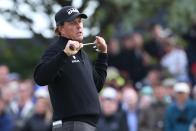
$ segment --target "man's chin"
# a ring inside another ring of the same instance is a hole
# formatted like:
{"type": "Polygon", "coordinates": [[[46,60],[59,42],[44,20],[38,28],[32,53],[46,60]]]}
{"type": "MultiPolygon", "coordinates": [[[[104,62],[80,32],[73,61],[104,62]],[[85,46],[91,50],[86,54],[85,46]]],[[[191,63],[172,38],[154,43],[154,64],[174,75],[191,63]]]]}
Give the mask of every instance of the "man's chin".
{"type": "Polygon", "coordinates": [[[81,37],[79,37],[74,40],[81,42],[83,41],[83,36],[81,37]]]}

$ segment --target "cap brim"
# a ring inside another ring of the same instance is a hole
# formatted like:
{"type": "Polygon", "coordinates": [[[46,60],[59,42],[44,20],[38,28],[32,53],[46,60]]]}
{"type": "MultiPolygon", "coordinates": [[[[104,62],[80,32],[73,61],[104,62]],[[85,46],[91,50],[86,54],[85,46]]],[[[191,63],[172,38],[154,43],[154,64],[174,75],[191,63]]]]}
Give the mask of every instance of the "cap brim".
{"type": "Polygon", "coordinates": [[[74,15],[68,19],[64,20],[68,22],[69,22],[74,20],[75,18],[80,17],[85,19],[88,18],[86,14],[80,13],[78,13],[74,15]]]}
{"type": "Polygon", "coordinates": [[[190,93],[187,91],[176,91],[176,93],[190,93]]]}

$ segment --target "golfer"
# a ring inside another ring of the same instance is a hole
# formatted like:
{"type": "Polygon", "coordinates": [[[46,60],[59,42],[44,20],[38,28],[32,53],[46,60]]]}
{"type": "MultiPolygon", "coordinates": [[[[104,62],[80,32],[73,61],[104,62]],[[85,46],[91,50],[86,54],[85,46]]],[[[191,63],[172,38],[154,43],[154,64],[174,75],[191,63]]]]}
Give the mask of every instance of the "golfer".
{"type": "Polygon", "coordinates": [[[53,131],[95,131],[100,111],[100,107],[98,97],[98,93],[103,86],[106,77],[107,61],[107,45],[105,41],[102,37],[96,36],[95,41],[98,51],[97,58],[93,66],[87,55],[82,48],[83,48],[82,39],[83,41],[83,20],[88,17],[84,14],[80,13],[77,9],[71,6],[65,6],[57,12],[55,16],[56,25],[56,29],[55,31],[59,38],[52,44],[48,48],[44,53],[35,69],[34,76],[36,83],[42,86],[48,85],[48,88],[53,109],[53,131]]]}

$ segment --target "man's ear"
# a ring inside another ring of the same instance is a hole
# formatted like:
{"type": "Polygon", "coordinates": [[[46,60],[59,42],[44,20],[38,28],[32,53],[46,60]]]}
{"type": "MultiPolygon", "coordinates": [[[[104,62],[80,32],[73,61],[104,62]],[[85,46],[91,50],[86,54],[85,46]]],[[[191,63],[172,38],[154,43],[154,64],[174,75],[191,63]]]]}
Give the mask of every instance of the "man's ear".
{"type": "Polygon", "coordinates": [[[58,27],[56,27],[55,30],[54,30],[56,35],[59,36],[60,36],[60,33],[58,27]]]}
{"type": "Polygon", "coordinates": [[[57,28],[59,33],[61,34],[63,28],[61,26],[57,26],[59,27],[57,28]]]}
{"type": "Polygon", "coordinates": [[[62,26],[58,26],[55,30],[55,33],[60,36],[61,36],[61,35],[63,31],[63,30],[62,26]]]}

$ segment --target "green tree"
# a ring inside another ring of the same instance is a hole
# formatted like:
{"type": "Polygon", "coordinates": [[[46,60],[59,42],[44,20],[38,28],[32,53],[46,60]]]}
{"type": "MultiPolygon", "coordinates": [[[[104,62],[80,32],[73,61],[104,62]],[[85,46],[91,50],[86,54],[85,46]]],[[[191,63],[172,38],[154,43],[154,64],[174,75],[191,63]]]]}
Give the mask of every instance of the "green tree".
{"type": "Polygon", "coordinates": [[[53,22],[55,12],[62,6],[66,5],[70,5],[78,1],[83,1],[79,8],[81,11],[85,11],[87,9],[91,9],[92,13],[93,13],[86,24],[87,27],[90,31],[90,36],[94,34],[93,30],[95,27],[98,28],[100,34],[110,38],[113,33],[119,31],[119,25],[123,27],[123,31],[130,30],[138,26],[146,26],[147,22],[155,18],[159,19],[163,19],[167,22],[168,26],[175,30],[175,31],[180,32],[184,31],[190,25],[192,20],[196,17],[195,15],[196,9],[196,0],[55,0],[57,1],[49,0],[13,0],[13,8],[5,9],[0,9],[1,14],[5,16],[8,21],[19,28],[26,28],[33,32],[34,35],[40,35],[44,36],[45,32],[44,30],[39,32],[34,29],[34,25],[35,21],[40,21],[35,19],[35,18],[27,12],[21,12],[26,9],[27,9],[31,12],[39,14],[43,14],[45,18],[50,21],[47,30],[53,31],[53,25],[52,20],[53,22]],[[19,26],[16,22],[18,22],[27,26],[19,26]],[[93,8],[89,8],[93,6],[93,5],[97,5],[93,8]],[[162,12],[163,16],[160,14],[162,12]]]}
{"type": "Polygon", "coordinates": [[[17,70],[25,76],[32,73],[33,67],[37,61],[46,44],[42,41],[46,41],[48,32],[49,34],[53,34],[49,36],[54,36],[53,32],[54,28],[53,24],[55,12],[62,6],[67,5],[71,5],[75,2],[82,1],[81,5],[79,5],[79,10],[92,14],[86,22],[85,20],[85,26],[89,33],[88,38],[87,36],[86,41],[91,41],[94,36],[98,34],[105,37],[107,41],[111,36],[116,35],[123,35],[124,32],[130,31],[137,27],[146,29],[153,20],[160,22],[164,22],[173,30],[178,33],[181,33],[187,30],[190,25],[192,20],[196,18],[195,11],[196,13],[196,0],[72,0],[28,0],[12,0],[11,8],[0,8],[1,17],[3,15],[5,19],[14,26],[18,28],[26,29],[32,32],[34,38],[38,39],[41,42],[18,41],[17,44],[10,44],[7,40],[0,41],[0,48],[1,52],[0,60],[4,63],[8,63],[12,70],[17,70]],[[48,22],[45,29],[39,30],[34,26],[36,22],[41,22],[41,20],[36,18],[36,14],[41,14],[48,22]]]}
{"type": "MultiPolygon", "coordinates": [[[[47,45],[48,44],[40,44],[40,40],[34,39],[4,39],[0,39],[0,63],[8,65],[11,70],[11,72],[18,72],[23,77],[21,78],[31,77],[32,75],[33,70],[35,67],[38,61],[38,57],[39,59],[41,55],[44,48],[45,49],[47,45]]],[[[48,43],[48,41],[42,41],[42,43],[48,43]]]]}

